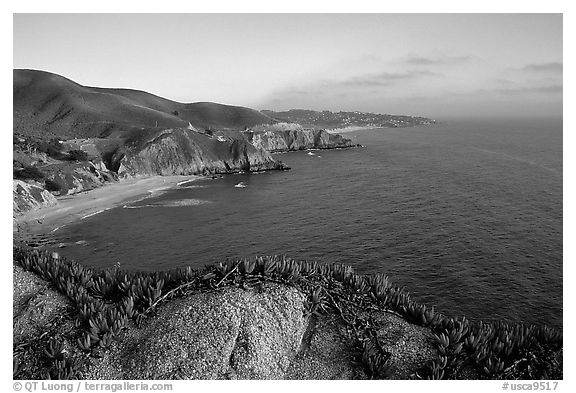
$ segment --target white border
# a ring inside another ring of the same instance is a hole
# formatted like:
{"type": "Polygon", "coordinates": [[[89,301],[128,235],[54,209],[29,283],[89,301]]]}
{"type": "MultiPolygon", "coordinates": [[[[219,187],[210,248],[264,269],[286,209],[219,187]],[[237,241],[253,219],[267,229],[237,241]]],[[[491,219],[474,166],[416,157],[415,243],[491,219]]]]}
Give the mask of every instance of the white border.
{"type": "MultiPolygon", "coordinates": [[[[11,215],[7,212],[12,200],[9,193],[11,174],[8,159],[11,155],[10,139],[12,75],[12,13],[53,13],[57,12],[76,13],[104,12],[147,13],[197,13],[302,12],[321,13],[325,12],[366,13],[380,12],[391,13],[417,12],[422,13],[464,12],[469,13],[564,13],[564,108],[574,108],[573,93],[573,41],[570,37],[576,37],[574,10],[570,1],[549,0],[545,1],[508,1],[486,0],[474,3],[462,1],[432,0],[381,2],[363,0],[347,1],[339,0],[327,2],[304,0],[285,1],[281,3],[247,0],[235,1],[212,0],[208,2],[176,1],[145,1],[123,2],[116,0],[102,0],[95,2],[26,0],[2,5],[2,18],[0,23],[4,65],[2,75],[2,118],[6,123],[3,131],[5,140],[2,144],[2,211],[2,253],[3,257],[2,292],[2,311],[5,319],[2,328],[2,386],[9,392],[12,388],[9,357],[12,327],[7,324],[11,310],[12,284],[11,263],[9,257],[11,253],[10,231],[11,215]]],[[[500,381],[450,381],[428,382],[395,381],[349,382],[266,382],[260,381],[232,382],[186,382],[176,381],[174,391],[229,389],[249,390],[320,389],[338,390],[363,388],[396,391],[416,389],[447,392],[478,391],[502,391],[500,381]]],[[[565,349],[564,356],[564,380],[560,383],[558,391],[575,391],[573,358],[574,342],[571,335],[574,331],[572,298],[574,294],[570,279],[574,277],[572,265],[576,261],[571,227],[574,222],[574,186],[572,174],[576,168],[572,154],[575,128],[569,111],[564,120],[564,237],[564,330],[565,349]]]]}

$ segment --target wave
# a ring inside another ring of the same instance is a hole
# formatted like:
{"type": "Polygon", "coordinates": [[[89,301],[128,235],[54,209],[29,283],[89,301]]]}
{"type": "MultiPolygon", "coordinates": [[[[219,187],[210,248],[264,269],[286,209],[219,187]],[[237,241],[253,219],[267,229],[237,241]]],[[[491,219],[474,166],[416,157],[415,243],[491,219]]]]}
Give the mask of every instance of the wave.
{"type": "Polygon", "coordinates": [[[190,206],[194,206],[206,204],[211,203],[210,201],[190,198],[192,199],[185,199],[173,201],[168,201],[164,203],[160,204],[160,206],[167,207],[171,207],[190,206]]]}
{"type": "Polygon", "coordinates": [[[110,208],[104,208],[106,209],[102,209],[93,213],[91,213],[80,218],[80,220],[82,220],[89,217],[99,214],[107,210],[112,209],[110,208]]]}
{"type": "Polygon", "coordinates": [[[204,185],[191,185],[187,186],[181,186],[178,188],[183,189],[195,189],[206,188],[206,186],[204,185]]]}
{"type": "Polygon", "coordinates": [[[151,204],[141,205],[124,205],[123,208],[126,209],[155,208],[153,207],[179,207],[196,206],[211,203],[210,201],[191,198],[189,199],[175,200],[169,201],[165,201],[151,204]]]}
{"type": "Polygon", "coordinates": [[[188,180],[181,181],[177,183],[177,186],[181,186],[195,181],[198,179],[186,179],[188,180]]]}

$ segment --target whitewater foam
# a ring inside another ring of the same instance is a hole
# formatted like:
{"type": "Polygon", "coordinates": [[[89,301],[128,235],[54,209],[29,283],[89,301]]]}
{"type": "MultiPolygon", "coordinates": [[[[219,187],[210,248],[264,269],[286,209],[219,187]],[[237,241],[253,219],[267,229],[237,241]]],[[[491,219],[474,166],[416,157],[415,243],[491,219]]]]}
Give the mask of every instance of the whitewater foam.
{"type": "Polygon", "coordinates": [[[177,207],[196,206],[211,203],[210,201],[191,198],[189,199],[185,199],[169,201],[165,201],[158,203],[149,204],[143,205],[124,205],[123,208],[126,209],[138,209],[145,208],[168,207],[177,207]]]}

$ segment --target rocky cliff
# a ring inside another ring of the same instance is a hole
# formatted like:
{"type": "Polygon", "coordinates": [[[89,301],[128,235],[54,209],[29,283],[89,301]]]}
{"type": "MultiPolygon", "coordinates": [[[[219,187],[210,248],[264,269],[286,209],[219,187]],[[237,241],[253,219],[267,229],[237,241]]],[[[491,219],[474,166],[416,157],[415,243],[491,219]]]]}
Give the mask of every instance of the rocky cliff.
{"type": "Polygon", "coordinates": [[[272,152],[279,152],[312,149],[328,149],[353,147],[357,146],[352,141],[337,134],[331,134],[323,130],[301,129],[295,130],[278,130],[256,131],[245,131],[244,134],[250,143],[259,149],[263,149],[272,152]]]}
{"type": "Polygon", "coordinates": [[[13,215],[19,215],[26,211],[39,209],[45,207],[53,206],[57,204],[57,201],[53,194],[48,191],[41,186],[28,183],[21,180],[13,180],[13,215]]]}
{"type": "Polygon", "coordinates": [[[272,158],[268,152],[256,148],[243,138],[236,138],[217,136],[187,128],[177,128],[158,131],[151,131],[146,134],[140,133],[137,139],[127,142],[124,147],[116,152],[111,159],[112,165],[118,167],[118,174],[122,176],[131,175],[182,175],[197,174],[230,173],[245,171],[259,171],[279,169],[286,169],[282,163],[272,158]]]}

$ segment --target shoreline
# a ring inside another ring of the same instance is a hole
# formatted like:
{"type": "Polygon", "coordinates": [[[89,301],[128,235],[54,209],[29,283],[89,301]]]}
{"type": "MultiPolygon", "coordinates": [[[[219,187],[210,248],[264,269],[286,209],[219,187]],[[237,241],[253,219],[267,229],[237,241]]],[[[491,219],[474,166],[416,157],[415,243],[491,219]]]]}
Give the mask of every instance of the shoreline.
{"type": "Polygon", "coordinates": [[[392,127],[378,127],[358,126],[349,126],[351,127],[340,128],[330,129],[326,129],[325,131],[331,134],[336,134],[347,133],[357,131],[363,131],[368,130],[375,129],[394,128],[392,127]]]}
{"type": "Polygon", "coordinates": [[[396,127],[388,126],[352,126],[341,128],[325,129],[325,131],[331,134],[341,134],[358,131],[374,130],[379,129],[377,130],[392,129],[412,128],[419,127],[425,127],[439,124],[439,122],[429,124],[423,124],[411,126],[400,126],[396,127]]]}
{"type": "Polygon", "coordinates": [[[132,202],[152,196],[159,192],[173,188],[179,185],[198,180],[203,177],[196,175],[159,176],[138,177],[122,180],[116,183],[111,183],[95,189],[72,195],[57,197],[58,205],[36,210],[32,210],[13,218],[15,225],[18,229],[13,232],[14,240],[28,238],[32,235],[47,235],[56,231],[60,228],[71,223],[79,221],[113,208],[127,202],[132,202]]]}

